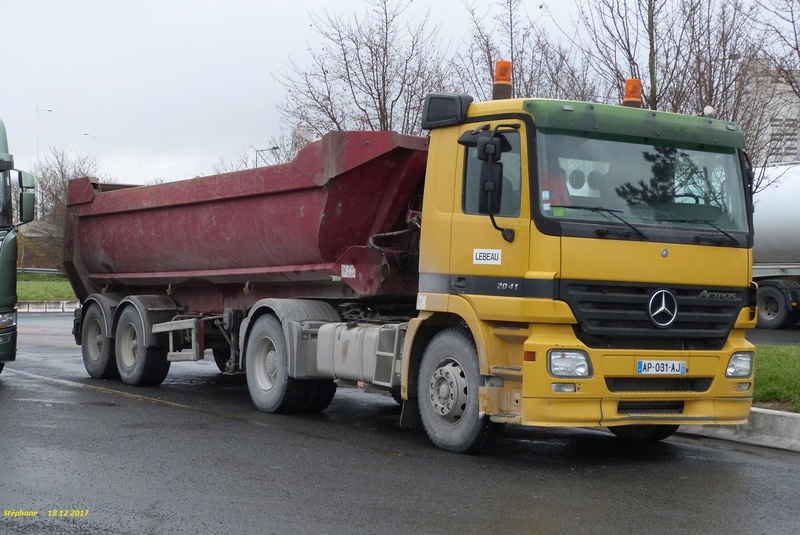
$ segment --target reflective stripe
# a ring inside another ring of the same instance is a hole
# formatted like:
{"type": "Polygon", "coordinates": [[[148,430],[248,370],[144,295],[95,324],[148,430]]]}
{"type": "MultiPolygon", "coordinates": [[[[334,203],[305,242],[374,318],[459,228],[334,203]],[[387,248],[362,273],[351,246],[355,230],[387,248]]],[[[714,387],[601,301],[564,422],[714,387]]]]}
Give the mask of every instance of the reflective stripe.
{"type": "Polygon", "coordinates": [[[484,295],[507,297],[532,298],[555,298],[556,285],[554,280],[537,280],[509,277],[493,277],[462,275],[428,274],[419,274],[419,292],[426,293],[484,295]]]}

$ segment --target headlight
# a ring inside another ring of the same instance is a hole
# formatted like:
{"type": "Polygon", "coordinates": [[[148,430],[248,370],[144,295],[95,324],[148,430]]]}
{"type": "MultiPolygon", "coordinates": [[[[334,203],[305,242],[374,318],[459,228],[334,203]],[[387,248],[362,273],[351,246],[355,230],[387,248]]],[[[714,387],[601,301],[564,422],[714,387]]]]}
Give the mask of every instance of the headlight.
{"type": "Polygon", "coordinates": [[[593,374],[588,355],[586,352],[574,349],[564,350],[559,350],[553,349],[548,352],[548,366],[550,374],[555,377],[576,377],[587,378],[592,376],[593,374]]]}
{"type": "Polygon", "coordinates": [[[0,329],[12,327],[16,326],[16,312],[9,312],[0,314],[0,329]]]}
{"type": "Polygon", "coordinates": [[[754,354],[751,352],[737,352],[730,357],[726,372],[726,378],[744,378],[752,376],[754,354]]]}

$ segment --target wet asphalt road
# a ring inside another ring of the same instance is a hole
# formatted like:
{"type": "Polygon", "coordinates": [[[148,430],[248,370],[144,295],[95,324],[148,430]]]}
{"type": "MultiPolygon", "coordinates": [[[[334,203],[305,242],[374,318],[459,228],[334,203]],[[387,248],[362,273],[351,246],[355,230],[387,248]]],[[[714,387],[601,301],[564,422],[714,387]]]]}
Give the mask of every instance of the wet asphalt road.
{"type": "Polygon", "coordinates": [[[800,533],[800,454],[678,436],[656,445],[629,446],[602,432],[579,430],[508,429],[492,452],[474,457],[444,453],[429,445],[423,431],[397,428],[399,409],[390,397],[341,388],[330,408],[321,416],[284,417],[260,413],[251,406],[243,377],[220,376],[211,359],[195,363],[174,363],[165,384],[156,388],[130,388],[119,382],[92,380],[85,374],[78,349],[70,337],[70,315],[20,315],[20,356],[0,374],[0,515],[8,511],[38,512],[39,517],[0,517],[0,533],[88,534],[411,533],[467,534],[472,533],[800,533]],[[47,517],[49,509],[84,516],[47,517]]]}

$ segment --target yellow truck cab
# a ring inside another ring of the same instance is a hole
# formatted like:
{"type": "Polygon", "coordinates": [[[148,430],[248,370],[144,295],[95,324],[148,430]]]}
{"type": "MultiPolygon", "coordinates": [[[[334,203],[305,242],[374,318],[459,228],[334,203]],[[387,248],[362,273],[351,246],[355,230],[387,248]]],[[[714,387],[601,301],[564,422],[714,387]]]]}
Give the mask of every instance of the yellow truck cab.
{"type": "Polygon", "coordinates": [[[446,449],[467,451],[487,438],[504,422],[536,426],[604,426],[623,439],[661,440],[683,425],[745,423],[752,401],[753,346],[745,339],[745,329],[755,327],[755,290],[752,284],[752,175],[744,150],[744,137],[736,124],[715,119],[593,103],[537,99],[510,99],[476,102],[464,94],[431,94],[426,98],[422,126],[430,131],[420,245],[419,316],[410,322],[404,373],[404,398],[419,398],[420,415],[433,442],[446,449]],[[475,351],[478,370],[471,371],[464,352],[475,351]],[[471,397],[476,397],[477,417],[471,419],[471,397]],[[467,395],[479,383],[479,396],[467,395]]]}

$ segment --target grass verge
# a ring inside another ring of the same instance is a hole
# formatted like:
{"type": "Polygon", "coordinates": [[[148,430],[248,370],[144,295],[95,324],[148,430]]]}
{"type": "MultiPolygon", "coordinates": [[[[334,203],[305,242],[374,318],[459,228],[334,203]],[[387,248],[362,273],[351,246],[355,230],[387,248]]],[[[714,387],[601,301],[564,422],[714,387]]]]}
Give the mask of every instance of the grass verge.
{"type": "Polygon", "coordinates": [[[754,391],[754,405],[780,410],[787,410],[800,413],[800,347],[792,345],[758,345],[756,352],[756,367],[754,391]]]}
{"type": "Polygon", "coordinates": [[[17,297],[18,301],[63,301],[76,299],[73,291],[65,276],[61,275],[53,275],[22,273],[18,273],[17,288],[17,297]]]}

